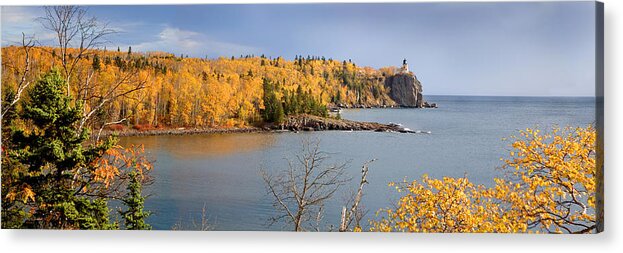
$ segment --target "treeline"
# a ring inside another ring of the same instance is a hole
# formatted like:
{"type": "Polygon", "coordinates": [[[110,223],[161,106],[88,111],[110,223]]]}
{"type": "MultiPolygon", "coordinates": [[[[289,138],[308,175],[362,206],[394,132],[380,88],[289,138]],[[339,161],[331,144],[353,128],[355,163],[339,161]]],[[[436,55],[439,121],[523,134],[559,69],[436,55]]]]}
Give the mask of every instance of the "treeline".
{"type": "MultiPolygon", "coordinates": [[[[365,67],[360,67],[348,60],[340,61],[324,57],[298,56],[293,60],[287,60],[281,57],[273,58],[251,55],[213,59],[197,58],[160,52],[137,53],[130,50],[91,50],[77,57],[78,49],[68,48],[66,62],[76,62],[71,78],[67,78],[71,95],[84,102],[85,107],[95,109],[86,124],[95,129],[116,121],[127,126],[179,127],[184,126],[196,127],[243,126],[267,120],[266,114],[280,105],[284,115],[300,113],[308,113],[316,115],[326,115],[328,106],[341,104],[378,106],[396,104],[389,97],[383,83],[383,76],[388,72],[365,67]],[[270,82],[269,88],[265,82],[270,82]]],[[[22,76],[19,69],[24,69],[24,50],[16,46],[2,47],[2,94],[14,92],[22,76]]],[[[30,53],[30,66],[29,79],[34,79],[54,67],[61,67],[60,49],[53,47],[33,47],[30,53]]]]}
{"type": "Polygon", "coordinates": [[[325,117],[328,116],[327,106],[320,101],[321,96],[317,100],[312,94],[311,89],[305,92],[304,92],[299,84],[295,92],[289,92],[286,90],[282,90],[282,98],[278,100],[276,87],[280,86],[278,82],[275,85],[270,79],[264,79],[263,84],[264,98],[263,96],[264,106],[262,117],[265,122],[273,122],[278,123],[283,121],[284,116],[300,114],[302,113],[325,117]]]}

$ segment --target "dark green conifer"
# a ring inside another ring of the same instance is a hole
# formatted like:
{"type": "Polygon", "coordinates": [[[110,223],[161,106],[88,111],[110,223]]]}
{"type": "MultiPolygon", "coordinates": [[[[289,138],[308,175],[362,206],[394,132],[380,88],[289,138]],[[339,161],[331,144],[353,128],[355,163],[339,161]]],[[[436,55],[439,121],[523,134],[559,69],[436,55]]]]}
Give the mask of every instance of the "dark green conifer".
{"type": "Polygon", "coordinates": [[[150,230],[151,226],[147,224],[145,220],[150,214],[150,212],[144,210],[144,202],[145,198],[142,194],[142,184],[140,180],[142,175],[141,175],[135,171],[129,173],[130,178],[130,182],[127,187],[128,192],[123,201],[128,208],[126,211],[119,211],[124,220],[125,229],[130,230],[150,230]]]}
{"type": "Polygon", "coordinates": [[[267,122],[281,123],[283,120],[285,115],[281,101],[276,97],[275,91],[275,87],[271,81],[265,78],[263,82],[264,96],[263,95],[264,105],[264,110],[262,114],[264,120],[267,122]]]}
{"type": "Polygon", "coordinates": [[[101,69],[101,65],[99,56],[97,54],[95,55],[94,56],[92,62],[92,66],[95,71],[99,71],[101,69]]]}
{"type": "Polygon", "coordinates": [[[102,156],[104,151],[112,147],[114,143],[112,139],[98,145],[83,146],[88,137],[87,129],[79,130],[76,126],[82,118],[82,105],[74,100],[63,91],[67,84],[56,69],[44,75],[33,87],[29,100],[24,100],[19,117],[30,125],[29,130],[13,127],[7,140],[11,146],[2,165],[10,164],[11,177],[3,177],[3,190],[13,187],[28,187],[33,195],[21,200],[36,207],[22,217],[22,224],[11,224],[23,228],[72,229],[108,229],[115,228],[116,224],[111,224],[108,219],[109,210],[105,199],[99,199],[83,195],[81,191],[86,183],[83,179],[84,174],[93,170],[93,161],[102,156]],[[10,182],[4,182],[5,178],[10,182]]]}

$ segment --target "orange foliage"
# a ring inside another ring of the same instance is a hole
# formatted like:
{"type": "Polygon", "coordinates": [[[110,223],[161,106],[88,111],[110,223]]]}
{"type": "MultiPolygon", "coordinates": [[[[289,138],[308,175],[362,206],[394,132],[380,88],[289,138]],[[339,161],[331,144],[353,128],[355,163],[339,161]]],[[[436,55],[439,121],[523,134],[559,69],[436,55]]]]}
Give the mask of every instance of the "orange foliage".
{"type": "Polygon", "coordinates": [[[139,131],[144,131],[153,130],[157,128],[149,124],[138,124],[140,125],[135,125],[131,128],[138,130],[139,131]]]}
{"type": "Polygon", "coordinates": [[[144,172],[152,169],[153,165],[144,154],[145,152],[143,145],[132,145],[131,147],[127,148],[116,146],[106,151],[104,156],[96,161],[94,165],[95,169],[93,175],[94,182],[101,183],[107,188],[113,183],[118,183],[118,178],[121,176],[127,176],[126,174],[130,171],[136,171],[143,177],[144,172]]]}
{"type": "MultiPolygon", "coordinates": [[[[88,124],[96,128],[107,122],[118,121],[125,118],[127,125],[150,125],[212,127],[221,126],[244,125],[261,120],[260,111],[263,104],[262,78],[270,78],[276,85],[277,98],[281,99],[285,91],[293,93],[300,85],[304,92],[311,91],[312,96],[325,104],[340,104],[393,105],[381,80],[382,72],[368,67],[358,67],[353,63],[315,57],[299,58],[293,61],[286,60],[280,57],[275,59],[253,56],[211,59],[193,58],[181,58],[162,52],[133,53],[98,50],[90,50],[78,62],[78,66],[70,82],[72,96],[85,100],[86,111],[97,107],[99,100],[120,83],[114,93],[121,94],[136,88],[136,84],[145,84],[143,88],[108,102],[98,113],[98,117],[88,124]],[[99,64],[93,64],[95,56],[99,59],[99,64]]],[[[2,47],[2,90],[14,89],[20,75],[18,70],[23,68],[23,52],[18,46],[2,47]]],[[[48,47],[34,47],[31,53],[32,70],[29,78],[35,79],[39,74],[59,65],[58,48],[48,47]]],[[[76,49],[68,49],[69,55],[76,54],[76,49]]]]}
{"type": "Polygon", "coordinates": [[[121,124],[113,124],[108,126],[107,125],[107,129],[111,130],[112,131],[120,131],[124,129],[125,127],[121,124]]]}

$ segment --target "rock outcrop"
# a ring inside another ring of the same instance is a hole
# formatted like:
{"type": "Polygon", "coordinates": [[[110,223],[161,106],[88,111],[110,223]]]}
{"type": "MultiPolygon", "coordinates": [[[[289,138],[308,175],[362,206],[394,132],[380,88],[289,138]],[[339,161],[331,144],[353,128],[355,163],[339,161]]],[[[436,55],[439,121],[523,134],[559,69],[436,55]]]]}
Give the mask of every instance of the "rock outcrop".
{"type": "Polygon", "coordinates": [[[405,133],[418,133],[415,131],[405,128],[398,124],[384,124],[373,122],[360,122],[343,119],[327,118],[305,114],[296,115],[288,116],[283,124],[274,124],[266,129],[279,130],[302,131],[316,131],[335,130],[358,131],[396,132],[405,133]]]}
{"type": "Polygon", "coordinates": [[[415,75],[411,73],[400,73],[390,76],[385,79],[385,85],[389,90],[389,95],[391,99],[401,106],[406,107],[410,107],[421,108],[425,107],[425,103],[422,96],[422,85],[417,79],[415,75]]]}

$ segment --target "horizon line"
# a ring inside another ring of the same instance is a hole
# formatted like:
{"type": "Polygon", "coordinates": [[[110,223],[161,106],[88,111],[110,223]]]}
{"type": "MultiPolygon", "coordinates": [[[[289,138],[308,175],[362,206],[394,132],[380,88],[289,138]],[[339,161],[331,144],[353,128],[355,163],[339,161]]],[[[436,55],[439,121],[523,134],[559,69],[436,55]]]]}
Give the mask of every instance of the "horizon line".
{"type": "Polygon", "coordinates": [[[466,94],[427,94],[425,95],[423,94],[424,97],[429,96],[444,96],[465,97],[540,97],[544,98],[549,97],[557,97],[576,98],[595,98],[598,96],[584,95],[488,95],[466,94]]]}

